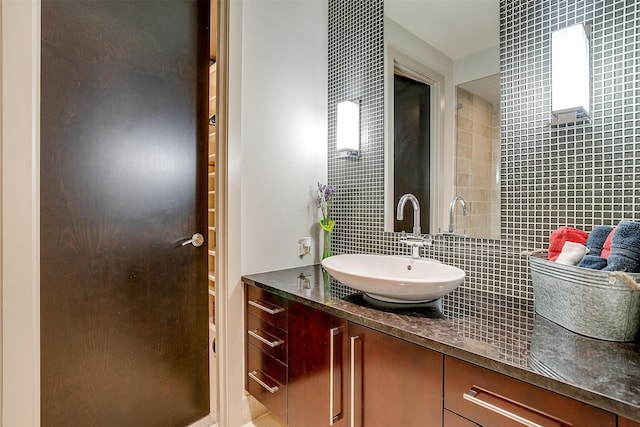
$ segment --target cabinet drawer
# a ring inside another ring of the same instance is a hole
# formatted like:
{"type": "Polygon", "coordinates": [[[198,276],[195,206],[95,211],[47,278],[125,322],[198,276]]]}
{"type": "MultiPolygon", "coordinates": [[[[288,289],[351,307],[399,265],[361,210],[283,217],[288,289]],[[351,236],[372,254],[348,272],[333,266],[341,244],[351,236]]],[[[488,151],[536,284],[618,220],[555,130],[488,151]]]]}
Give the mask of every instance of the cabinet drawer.
{"type": "Polygon", "coordinates": [[[286,422],[286,403],[287,366],[265,353],[258,348],[251,344],[247,344],[247,388],[248,392],[275,414],[286,422]]]}
{"type": "Polygon", "coordinates": [[[443,427],[478,427],[478,425],[456,414],[445,409],[444,412],[444,422],[443,427]]]}
{"type": "Polygon", "coordinates": [[[479,424],[484,426],[521,427],[523,422],[513,420],[519,418],[529,420],[536,425],[547,427],[558,427],[568,425],[584,427],[615,427],[616,423],[615,415],[591,406],[492,371],[449,357],[445,357],[445,371],[444,404],[445,408],[479,424]]]}
{"type": "Polygon", "coordinates": [[[266,353],[286,364],[287,360],[287,333],[262,319],[251,314],[247,314],[247,338],[248,342],[256,346],[266,353]]]}
{"type": "Polygon", "coordinates": [[[619,416],[618,419],[618,427],[640,427],[640,422],[638,422],[619,416]]]}
{"type": "Polygon", "coordinates": [[[247,313],[252,314],[285,331],[287,330],[287,304],[286,300],[276,295],[258,288],[248,285],[246,289],[247,313]]]}

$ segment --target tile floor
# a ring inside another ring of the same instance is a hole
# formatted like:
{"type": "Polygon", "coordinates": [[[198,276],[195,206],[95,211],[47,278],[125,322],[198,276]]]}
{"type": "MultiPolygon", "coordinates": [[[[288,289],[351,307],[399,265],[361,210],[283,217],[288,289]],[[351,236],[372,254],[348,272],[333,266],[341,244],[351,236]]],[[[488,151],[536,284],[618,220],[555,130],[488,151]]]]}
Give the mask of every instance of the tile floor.
{"type": "MultiPolygon", "coordinates": [[[[286,427],[286,425],[276,417],[269,413],[262,416],[253,420],[253,421],[246,424],[241,427],[286,427]]],[[[209,427],[218,427],[218,424],[213,424],[209,427]]],[[[191,427],[196,427],[194,426],[188,426],[191,427]]]]}
{"type": "Polygon", "coordinates": [[[276,417],[270,414],[267,414],[263,416],[256,419],[249,423],[244,425],[243,427],[286,427],[286,425],[276,417]]]}

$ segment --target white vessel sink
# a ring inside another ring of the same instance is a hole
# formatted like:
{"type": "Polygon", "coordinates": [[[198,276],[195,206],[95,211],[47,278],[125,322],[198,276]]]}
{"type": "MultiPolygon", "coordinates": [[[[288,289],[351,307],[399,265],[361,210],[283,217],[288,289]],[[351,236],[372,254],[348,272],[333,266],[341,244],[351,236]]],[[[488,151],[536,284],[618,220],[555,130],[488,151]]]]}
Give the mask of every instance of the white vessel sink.
{"type": "Polygon", "coordinates": [[[432,301],[449,293],[456,289],[464,279],[466,273],[458,268],[444,264],[438,261],[421,258],[417,259],[399,256],[364,254],[346,254],[332,256],[324,259],[321,264],[334,278],[345,285],[365,293],[371,297],[382,301],[400,303],[411,303],[432,301]]]}

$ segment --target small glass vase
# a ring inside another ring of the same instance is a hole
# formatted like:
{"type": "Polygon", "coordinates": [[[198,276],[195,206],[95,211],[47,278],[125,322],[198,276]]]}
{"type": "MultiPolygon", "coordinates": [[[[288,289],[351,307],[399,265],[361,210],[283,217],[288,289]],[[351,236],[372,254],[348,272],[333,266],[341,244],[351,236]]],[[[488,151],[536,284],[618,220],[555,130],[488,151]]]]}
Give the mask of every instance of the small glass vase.
{"type": "Polygon", "coordinates": [[[331,247],[332,241],[332,231],[335,224],[335,220],[329,219],[328,218],[320,220],[320,225],[324,233],[324,241],[322,259],[332,256],[332,251],[331,247]]]}
{"type": "Polygon", "coordinates": [[[331,244],[332,236],[332,232],[324,230],[324,243],[323,250],[322,259],[332,256],[331,244]]]}

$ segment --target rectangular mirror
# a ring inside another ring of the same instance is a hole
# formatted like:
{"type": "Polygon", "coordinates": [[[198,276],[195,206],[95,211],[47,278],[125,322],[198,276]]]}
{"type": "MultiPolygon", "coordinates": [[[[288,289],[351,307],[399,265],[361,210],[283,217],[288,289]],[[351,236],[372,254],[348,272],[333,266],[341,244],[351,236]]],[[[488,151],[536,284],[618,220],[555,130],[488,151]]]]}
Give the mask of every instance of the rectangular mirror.
{"type": "Polygon", "coordinates": [[[402,222],[395,217],[397,202],[403,194],[410,193],[416,196],[421,207],[421,215],[420,222],[424,233],[429,234],[438,227],[438,214],[428,206],[437,205],[440,161],[440,154],[443,142],[444,98],[444,76],[388,45],[385,49],[385,186],[385,231],[411,231],[413,226],[413,217],[408,214],[402,222]]]}
{"type": "Polygon", "coordinates": [[[499,8],[496,0],[466,3],[463,9],[459,3],[444,0],[428,1],[384,0],[385,89],[385,232],[412,231],[412,220],[400,222],[395,219],[397,201],[405,193],[414,193],[420,202],[422,231],[426,234],[453,234],[458,236],[491,239],[500,239],[499,74],[499,8]],[[490,95],[482,94],[493,111],[487,117],[475,112],[470,116],[465,115],[476,110],[481,103],[474,94],[482,86],[495,92],[490,95]],[[478,36],[471,38],[461,36],[470,32],[478,36]],[[459,109],[460,104],[468,104],[465,112],[459,109]]]}

